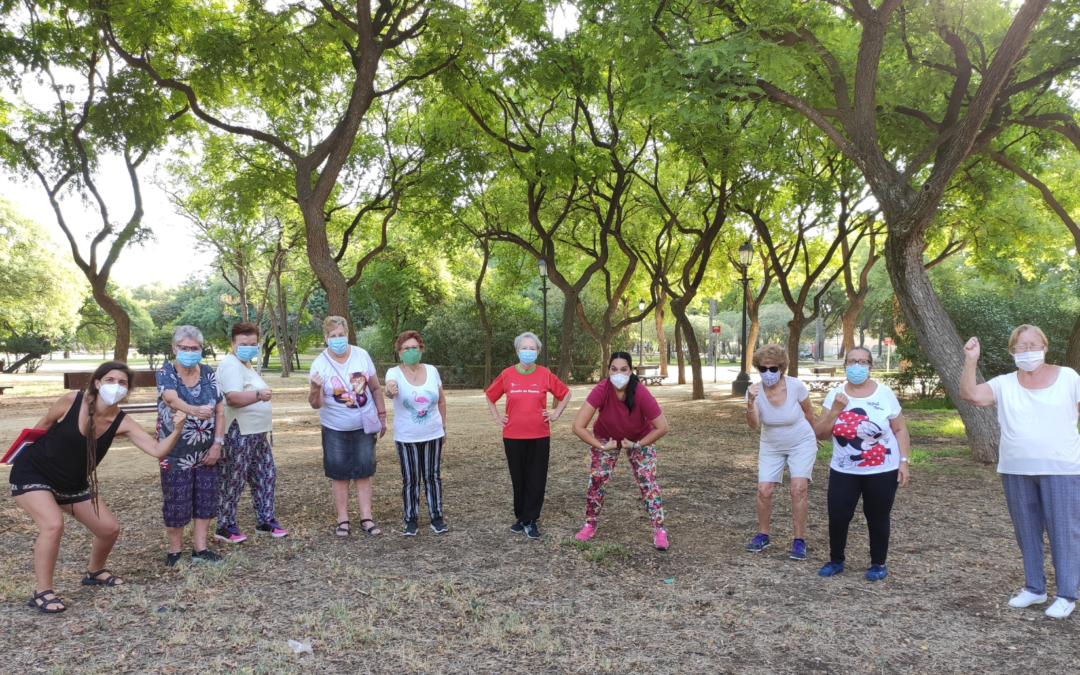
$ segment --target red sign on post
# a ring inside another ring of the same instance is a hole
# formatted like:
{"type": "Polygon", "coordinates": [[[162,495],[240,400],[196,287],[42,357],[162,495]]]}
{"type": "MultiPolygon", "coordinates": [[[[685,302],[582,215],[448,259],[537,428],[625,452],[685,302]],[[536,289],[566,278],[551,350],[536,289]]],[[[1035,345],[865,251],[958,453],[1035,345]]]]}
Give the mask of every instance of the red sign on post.
{"type": "Polygon", "coordinates": [[[715,325],[713,326],[712,327],[712,333],[716,334],[720,334],[721,332],[721,328],[723,328],[719,325],[715,325]]]}
{"type": "Polygon", "coordinates": [[[893,338],[887,338],[884,338],[884,344],[889,345],[894,345],[894,341],[893,338]]]}

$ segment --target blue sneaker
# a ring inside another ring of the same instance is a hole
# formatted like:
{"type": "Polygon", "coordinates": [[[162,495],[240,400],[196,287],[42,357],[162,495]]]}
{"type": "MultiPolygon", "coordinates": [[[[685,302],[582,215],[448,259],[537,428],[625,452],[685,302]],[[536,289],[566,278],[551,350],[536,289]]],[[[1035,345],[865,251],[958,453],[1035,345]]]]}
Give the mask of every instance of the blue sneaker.
{"type": "Polygon", "coordinates": [[[838,563],[830,561],[821,568],[818,573],[820,577],[830,577],[838,574],[844,572],[844,563],[842,562],[838,563]]]}
{"type": "Polygon", "coordinates": [[[759,552],[770,545],[770,539],[769,535],[758,533],[750,543],[746,547],[746,551],[755,553],[759,552]]]}
{"type": "Polygon", "coordinates": [[[805,541],[801,539],[794,539],[790,554],[790,558],[794,560],[805,560],[807,556],[807,549],[805,541]]]}
{"type": "Polygon", "coordinates": [[[878,581],[884,579],[887,575],[887,567],[884,565],[879,565],[873,564],[866,573],[865,578],[869,581],[878,581]]]}

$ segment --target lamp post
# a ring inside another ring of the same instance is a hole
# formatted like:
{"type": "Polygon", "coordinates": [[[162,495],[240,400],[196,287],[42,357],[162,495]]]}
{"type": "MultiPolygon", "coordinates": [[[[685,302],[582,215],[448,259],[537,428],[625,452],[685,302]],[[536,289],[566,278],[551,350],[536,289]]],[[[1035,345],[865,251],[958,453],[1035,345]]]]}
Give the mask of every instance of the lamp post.
{"type": "Polygon", "coordinates": [[[548,341],[547,326],[548,322],[547,303],[547,297],[548,287],[547,283],[548,273],[546,262],[541,258],[538,263],[539,273],[542,283],[541,288],[543,299],[543,345],[542,349],[543,353],[543,364],[545,368],[548,367],[548,341]]]}
{"type": "Polygon", "coordinates": [[[644,313],[646,305],[645,301],[640,298],[638,306],[641,317],[639,321],[640,332],[639,330],[639,365],[643,365],[643,325],[644,313]]]}
{"type": "Polygon", "coordinates": [[[748,240],[738,249],[742,275],[741,280],[743,292],[742,320],[741,333],[741,370],[732,385],[732,395],[744,395],[750,386],[750,378],[747,372],[746,351],[746,327],[748,278],[747,274],[749,265],[752,261],[754,249],[748,240]]]}

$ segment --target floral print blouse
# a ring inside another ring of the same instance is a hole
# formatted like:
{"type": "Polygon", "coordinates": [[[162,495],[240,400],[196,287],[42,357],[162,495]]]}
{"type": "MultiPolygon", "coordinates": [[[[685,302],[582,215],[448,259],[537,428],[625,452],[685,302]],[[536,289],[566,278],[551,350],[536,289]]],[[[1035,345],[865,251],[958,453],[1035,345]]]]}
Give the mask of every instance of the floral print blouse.
{"type": "MultiPolygon", "coordinates": [[[[158,395],[158,416],[156,428],[158,440],[163,440],[173,432],[172,410],[167,406],[161,395],[167,390],[174,390],[181,400],[192,406],[214,406],[223,399],[224,395],[218,384],[215,372],[208,365],[200,364],[200,378],[193,387],[186,386],[178,374],[172,361],[166,361],[156,373],[158,395]]],[[[200,420],[193,416],[187,416],[182,434],[171,452],[159,462],[162,469],[191,469],[200,463],[213,442],[215,416],[211,415],[210,419],[200,420]]]]}

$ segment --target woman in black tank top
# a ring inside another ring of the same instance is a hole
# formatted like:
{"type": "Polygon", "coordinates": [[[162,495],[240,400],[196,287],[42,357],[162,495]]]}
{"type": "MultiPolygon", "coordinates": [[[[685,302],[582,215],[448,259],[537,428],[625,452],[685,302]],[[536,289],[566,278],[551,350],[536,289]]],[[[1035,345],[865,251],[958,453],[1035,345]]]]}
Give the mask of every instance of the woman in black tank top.
{"type": "Polygon", "coordinates": [[[116,436],[126,436],[137,448],[158,459],[168,454],[181,434],[186,414],[174,413],[175,432],[159,442],[119,409],[119,404],[126,396],[133,376],[127,364],[107,361],[96,369],[85,392],[73,392],[61,397],[34,428],[47,430],[43,436],[21,452],[15,461],[9,478],[15,502],[32,517],[40,532],[34,548],[37,591],[28,604],[43,612],[56,613],[67,609],[52,590],[55,565],[64,528],[63,512],[71,515],[94,534],[87,575],[81,582],[85,585],[120,585],[123,581],[103,567],[119,533],[119,524],[98,495],[96,469],[116,436]]]}

